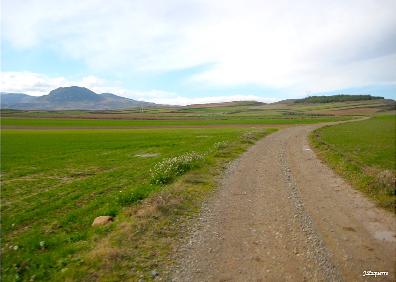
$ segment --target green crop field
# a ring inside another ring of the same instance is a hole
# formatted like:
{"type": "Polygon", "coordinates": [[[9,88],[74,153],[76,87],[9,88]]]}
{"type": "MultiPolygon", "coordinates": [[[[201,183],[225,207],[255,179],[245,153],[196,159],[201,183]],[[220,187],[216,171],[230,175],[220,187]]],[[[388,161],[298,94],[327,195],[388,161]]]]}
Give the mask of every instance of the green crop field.
{"type": "Polygon", "coordinates": [[[322,117],[312,118],[308,117],[290,118],[276,118],[253,118],[238,119],[232,118],[228,119],[224,118],[199,119],[163,120],[127,120],[105,119],[73,119],[59,118],[55,119],[41,118],[2,118],[2,125],[4,126],[47,127],[117,127],[121,127],[160,126],[195,126],[218,125],[252,125],[285,124],[307,124],[340,120],[346,119],[347,118],[333,117],[322,117]]]}
{"type": "Polygon", "coordinates": [[[396,115],[388,114],[390,115],[379,115],[367,120],[330,126],[319,129],[311,136],[311,140],[322,156],[333,168],[361,190],[366,193],[378,202],[382,206],[390,210],[394,210],[396,197],[395,197],[396,153],[396,115]]]}
{"type": "MultiPolygon", "coordinates": [[[[208,190],[207,186],[212,187],[213,177],[209,171],[239,153],[255,139],[271,131],[269,129],[248,133],[248,129],[143,129],[103,130],[2,130],[2,195],[1,199],[2,213],[2,281],[57,280],[63,275],[80,280],[89,272],[77,272],[89,264],[89,269],[94,269],[99,263],[95,260],[89,263],[84,259],[84,254],[89,253],[101,238],[105,238],[121,224],[124,212],[139,201],[165,189],[167,182],[170,186],[180,175],[192,169],[204,171],[202,176],[195,176],[199,181],[189,181],[196,186],[196,195],[208,190]],[[92,228],[91,224],[94,218],[101,215],[110,215],[120,219],[103,228],[92,228]],[[164,165],[173,165],[168,161],[177,156],[185,156],[170,173],[164,165]],[[184,154],[194,152],[192,162],[190,156],[184,154]],[[225,150],[229,150],[227,154],[220,154],[225,150]],[[150,171],[156,167],[158,171],[150,171]]],[[[128,262],[144,259],[144,250],[128,262]]],[[[125,267],[117,271],[112,271],[111,275],[125,275],[125,267]]],[[[127,241],[130,247],[139,248],[136,242],[127,241]]],[[[145,243],[149,242],[150,235],[146,235],[145,243]]],[[[144,276],[147,269],[141,269],[144,276]]]]}

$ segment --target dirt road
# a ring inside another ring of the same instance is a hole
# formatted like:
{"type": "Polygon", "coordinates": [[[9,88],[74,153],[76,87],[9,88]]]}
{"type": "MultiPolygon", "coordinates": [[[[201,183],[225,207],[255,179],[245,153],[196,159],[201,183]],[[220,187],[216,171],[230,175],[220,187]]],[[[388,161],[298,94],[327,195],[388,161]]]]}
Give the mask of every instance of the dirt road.
{"type": "Polygon", "coordinates": [[[189,241],[178,254],[179,265],[174,271],[173,281],[395,281],[396,241],[396,224],[394,215],[378,208],[318,160],[308,144],[307,135],[320,125],[312,125],[283,129],[261,140],[232,165],[225,175],[222,186],[204,206],[199,221],[189,241]],[[388,275],[375,276],[363,276],[365,271],[388,272],[388,275]]]}

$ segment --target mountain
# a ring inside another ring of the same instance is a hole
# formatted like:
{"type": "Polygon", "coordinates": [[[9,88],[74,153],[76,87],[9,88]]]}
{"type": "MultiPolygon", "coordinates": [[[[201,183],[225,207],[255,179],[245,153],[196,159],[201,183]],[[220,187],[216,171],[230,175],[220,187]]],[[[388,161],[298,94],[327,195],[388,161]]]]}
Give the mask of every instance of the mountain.
{"type": "Polygon", "coordinates": [[[31,96],[21,93],[6,93],[2,92],[0,98],[1,96],[1,103],[2,107],[6,108],[7,106],[22,103],[28,103],[32,101],[36,97],[31,96]]]}
{"type": "Polygon", "coordinates": [[[98,94],[84,87],[70,86],[72,87],[61,87],[51,91],[48,95],[41,96],[39,99],[44,102],[56,103],[85,102],[100,102],[102,98],[98,94]]]}
{"type": "Polygon", "coordinates": [[[140,107],[155,107],[160,105],[152,103],[130,99],[109,93],[98,94],[85,87],[72,86],[70,87],[61,87],[53,90],[47,95],[37,97],[28,95],[21,93],[0,93],[1,101],[1,108],[31,110],[69,110],[73,109],[90,110],[105,110],[120,109],[140,107]]]}

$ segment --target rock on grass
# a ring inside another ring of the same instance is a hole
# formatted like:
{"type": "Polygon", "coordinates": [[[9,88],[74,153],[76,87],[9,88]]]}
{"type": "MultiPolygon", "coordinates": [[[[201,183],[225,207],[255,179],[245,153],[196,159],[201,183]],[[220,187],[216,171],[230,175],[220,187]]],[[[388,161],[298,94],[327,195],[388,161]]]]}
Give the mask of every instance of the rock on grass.
{"type": "Polygon", "coordinates": [[[113,217],[111,216],[100,216],[95,218],[92,224],[92,226],[99,226],[108,224],[108,223],[113,221],[113,217]]]}

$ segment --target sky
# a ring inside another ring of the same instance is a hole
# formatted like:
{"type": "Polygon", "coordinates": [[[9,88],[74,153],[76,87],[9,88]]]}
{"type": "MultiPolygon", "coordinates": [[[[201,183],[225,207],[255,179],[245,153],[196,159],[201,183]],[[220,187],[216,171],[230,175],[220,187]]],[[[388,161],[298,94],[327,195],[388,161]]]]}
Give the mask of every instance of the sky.
{"type": "Polygon", "coordinates": [[[75,85],[87,87],[98,93],[110,92],[125,97],[159,103],[184,105],[188,104],[240,100],[254,100],[266,102],[324,94],[368,94],[396,99],[396,1],[392,0],[298,0],[257,1],[253,0],[111,0],[72,0],[64,1],[42,0],[1,0],[1,91],[34,95],[44,95],[55,88],[75,85]]]}

